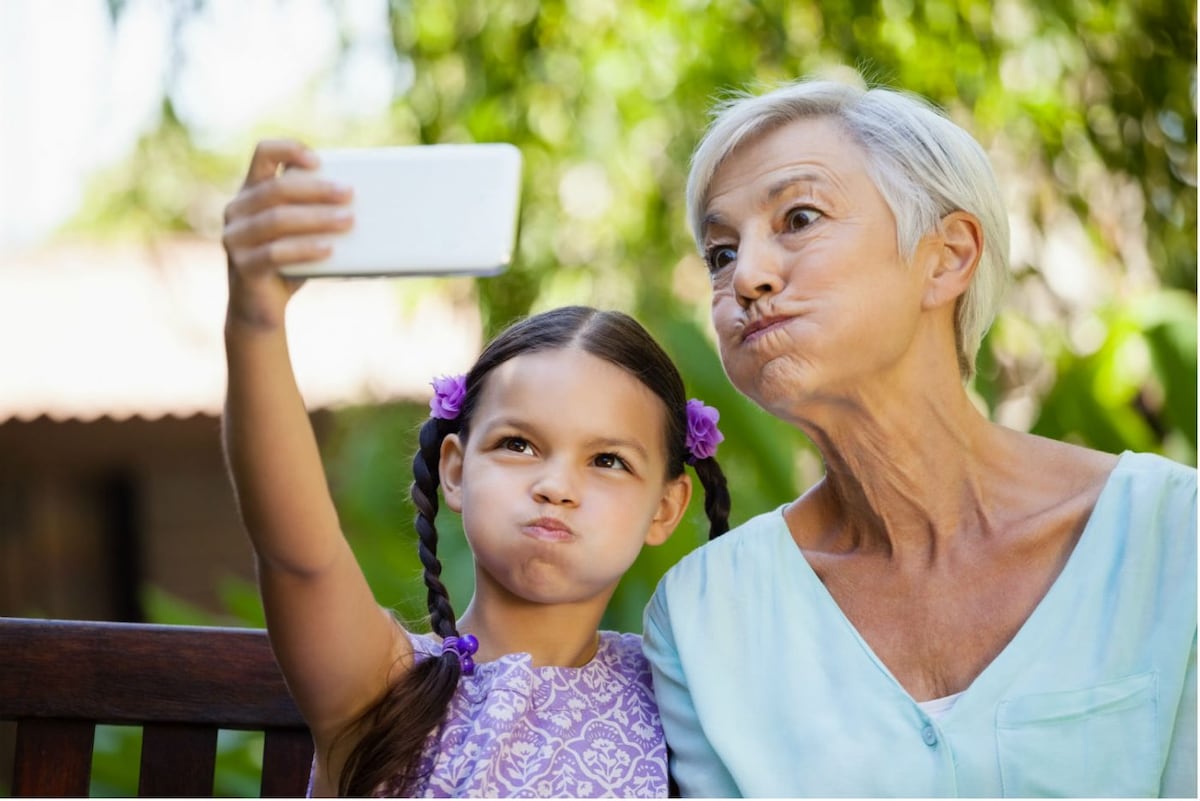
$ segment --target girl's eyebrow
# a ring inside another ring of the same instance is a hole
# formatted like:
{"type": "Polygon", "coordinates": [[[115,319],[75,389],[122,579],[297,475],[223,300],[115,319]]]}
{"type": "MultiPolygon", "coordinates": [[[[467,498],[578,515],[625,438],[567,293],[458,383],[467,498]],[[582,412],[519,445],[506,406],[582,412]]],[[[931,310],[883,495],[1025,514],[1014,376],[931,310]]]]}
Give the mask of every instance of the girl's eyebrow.
{"type": "Polygon", "coordinates": [[[536,433],[537,425],[525,419],[510,416],[505,417],[482,420],[479,426],[480,430],[492,430],[500,428],[505,428],[536,433]]]}
{"type": "Polygon", "coordinates": [[[648,455],[646,450],[638,441],[630,439],[602,437],[589,440],[585,443],[587,449],[605,450],[612,449],[632,451],[642,459],[647,459],[648,455]]]}

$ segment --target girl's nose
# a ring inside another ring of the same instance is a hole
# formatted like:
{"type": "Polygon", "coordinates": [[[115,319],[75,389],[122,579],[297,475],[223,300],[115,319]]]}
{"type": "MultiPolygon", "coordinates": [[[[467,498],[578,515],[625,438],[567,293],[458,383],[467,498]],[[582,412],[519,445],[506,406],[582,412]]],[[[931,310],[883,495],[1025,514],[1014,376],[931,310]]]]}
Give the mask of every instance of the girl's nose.
{"type": "Polygon", "coordinates": [[[578,504],[578,491],[572,471],[565,465],[557,464],[552,460],[546,463],[545,467],[538,476],[530,489],[534,497],[539,503],[570,506],[578,504]]]}

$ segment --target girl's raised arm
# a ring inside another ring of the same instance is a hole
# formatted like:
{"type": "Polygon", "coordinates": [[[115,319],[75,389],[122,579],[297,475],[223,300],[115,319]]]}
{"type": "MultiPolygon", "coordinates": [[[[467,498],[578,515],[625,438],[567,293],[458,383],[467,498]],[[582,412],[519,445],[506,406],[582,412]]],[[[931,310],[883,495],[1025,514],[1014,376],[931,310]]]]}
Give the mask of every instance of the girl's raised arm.
{"type": "Polygon", "coordinates": [[[383,692],[398,667],[412,663],[410,642],[386,610],[379,607],[340,528],[311,425],[292,371],[284,323],[285,308],[300,283],[282,278],[277,271],[280,266],[323,258],[330,252],[324,237],[350,227],[347,192],[303,170],[280,171],[288,167],[314,167],[317,156],[296,141],[267,141],[257,146],[243,187],[227,207],[223,242],[228,256],[229,292],[225,333],[229,381],[223,423],[224,446],[243,521],[256,552],[258,577],[272,646],[298,706],[312,729],[319,753],[327,755],[332,738],[383,692]]]}

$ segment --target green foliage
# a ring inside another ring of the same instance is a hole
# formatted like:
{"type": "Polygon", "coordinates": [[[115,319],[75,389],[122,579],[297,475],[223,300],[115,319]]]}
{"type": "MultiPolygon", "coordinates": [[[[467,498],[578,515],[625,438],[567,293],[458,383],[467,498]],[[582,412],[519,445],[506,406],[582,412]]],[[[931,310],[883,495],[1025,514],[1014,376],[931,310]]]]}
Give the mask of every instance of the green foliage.
{"type": "Polygon", "coordinates": [[[1042,414],[1033,431],[1053,438],[1066,439],[1111,452],[1126,450],[1163,451],[1182,462],[1196,462],[1197,392],[1196,308],[1194,295],[1181,292],[1161,292],[1114,307],[1103,315],[1107,335],[1097,351],[1082,357],[1064,351],[1056,384],[1043,401],[1042,414]]]}
{"type": "Polygon", "coordinates": [[[162,236],[171,233],[196,231],[208,235],[217,234],[212,209],[226,200],[236,172],[243,169],[245,159],[211,153],[196,147],[187,128],[180,122],[169,99],[164,99],[159,127],[141,138],[129,159],[94,177],[81,211],[66,228],[66,233],[97,238],[162,236]]]}
{"type": "Polygon", "coordinates": [[[140,728],[128,726],[100,725],[96,727],[93,751],[93,762],[89,796],[96,797],[125,797],[136,795],[137,785],[136,767],[140,761],[142,734],[140,728]]]}
{"type": "MultiPolygon", "coordinates": [[[[140,727],[106,725],[98,725],[96,729],[89,797],[137,797],[137,768],[141,760],[142,734],[140,727]]],[[[262,770],[263,733],[259,732],[220,730],[217,738],[216,771],[214,781],[214,797],[258,797],[262,770]]]]}

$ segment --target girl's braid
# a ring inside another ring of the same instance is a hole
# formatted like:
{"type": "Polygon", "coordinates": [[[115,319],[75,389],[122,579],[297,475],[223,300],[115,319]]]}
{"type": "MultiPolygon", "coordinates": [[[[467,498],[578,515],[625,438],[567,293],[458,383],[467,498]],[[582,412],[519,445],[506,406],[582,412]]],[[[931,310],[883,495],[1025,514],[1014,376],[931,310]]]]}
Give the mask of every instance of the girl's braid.
{"type": "Polygon", "coordinates": [[[709,539],[712,540],[728,531],[731,502],[725,475],[714,457],[694,460],[693,467],[705,491],[704,507],[710,522],[709,539]]]}
{"type": "Polygon", "coordinates": [[[424,581],[428,589],[427,602],[432,630],[440,637],[457,636],[456,618],[450,603],[448,592],[440,577],[443,568],[436,554],[438,537],[435,523],[438,509],[438,489],[440,482],[438,470],[442,442],[447,434],[457,432],[458,421],[431,417],[422,426],[419,433],[419,449],[413,460],[414,481],[410,490],[411,498],[418,511],[415,524],[419,540],[419,558],[424,567],[424,581]]]}

